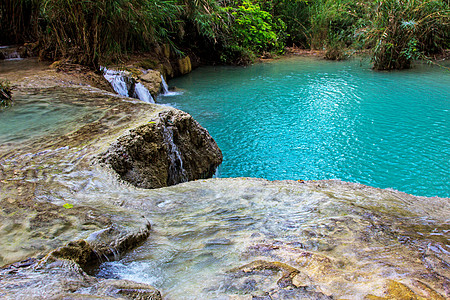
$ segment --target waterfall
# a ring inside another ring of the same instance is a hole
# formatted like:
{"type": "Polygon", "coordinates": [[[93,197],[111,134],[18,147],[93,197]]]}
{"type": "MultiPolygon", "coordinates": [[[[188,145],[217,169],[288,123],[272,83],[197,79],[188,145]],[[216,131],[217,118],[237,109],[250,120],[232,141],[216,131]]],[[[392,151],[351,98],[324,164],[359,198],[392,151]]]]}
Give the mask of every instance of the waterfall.
{"type": "Polygon", "coordinates": [[[126,81],[125,82],[124,72],[122,71],[110,70],[104,67],[100,68],[104,73],[104,78],[109,82],[110,82],[114,90],[115,91],[120,95],[124,96],[129,97],[128,89],[128,85],[126,81]]]}
{"type": "Polygon", "coordinates": [[[183,182],[187,182],[188,178],[186,172],[183,167],[183,161],[177,145],[174,143],[173,130],[171,126],[165,126],[164,129],[163,134],[165,142],[168,146],[169,167],[168,178],[168,185],[171,185],[183,182]]]}
{"type": "Polygon", "coordinates": [[[5,60],[21,60],[24,58],[21,58],[20,54],[16,51],[14,51],[10,53],[5,57],[5,60]]]}
{"type": "Polygon", "coordinates": [[[155,103],[155,102],[152,96],[148,90],[149,89],[145,88],[143,84],[139,82],[135,84],[135,86],[134,95],[139,99],[145,102],[150,103],[155,103]]]}
{"type": "Polygon", "coordinates": [[[167,84],[165,80],[163,75],[161,75],[162,83],[162,93],[163,95],[169,93],[168,85],[167,84]]]}
{"type": "Polygon", "coordinates": [[[103,71],[104,78],[109,82],[110,82],[115,92],[116,92],[120,95],[128,97],[136,98],[148,103],[156,103],[148,90],[142,83],[138,82],[133,78],[131,76],[127,76],[126,72],[122,71],[114,70],[110,70],[105,67],[101,67],[101,71],[103,71]]]}
{"type": "Polygon", "coordinates": [[[183,92],[179,92],[169,91],[169,89],[168,85],[165,80],[163,75],[161,75],[162,83],[162,96],[172,96],[181,95],[182,93],[183,92]]]}

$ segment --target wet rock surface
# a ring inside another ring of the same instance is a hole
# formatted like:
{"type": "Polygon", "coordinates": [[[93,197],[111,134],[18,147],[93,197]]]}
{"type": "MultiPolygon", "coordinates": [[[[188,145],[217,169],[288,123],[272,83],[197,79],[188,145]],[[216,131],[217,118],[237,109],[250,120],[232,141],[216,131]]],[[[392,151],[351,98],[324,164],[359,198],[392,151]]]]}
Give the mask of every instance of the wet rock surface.
{"type": "MultiPolygon", "coordinates": [[[[94,298],[147,299],[160,299],[160,293],[150,286],[126,281],[102,280],[89,276],[84,272],[102,261],[118,258],[147,239],[151,232],[150,222],[141,211],[122,208],[123,199],[117,200],[109,195],[104,197],[107,190],[130,188],[117,181],[118,175],[109,168],[99,167],[97,155],[134,128],[142,129],[152,121],[162,122],[156,130],[166,130],[166,121],[160,121],[160,115],[170,114],[173,118],[190,118],[192,123],[179,123],[183,126],[197,125],[192,131],[208,134],[189,116],[174,109],[148,104],[111,94],[104,91],[64,80],[65,76],[40,64],[37,70],[24,70],[21,75],[31,74],[20,81],[20,75],[9,77],[15,88],[15,106],[1,116],[14,119],[14,110],[28,112],[36,110],[31,116],[37,116],[33,122],[39,122],[51,117],[60,123],[45,122],[23,130],[12,128],[3,135],[0,147],[0,264],[3,268],[0,273],[0,298],[23,299],[61,298],[74,299],[94,298]],[[88,287],[88,291],[77,292],[88,287]]],[[[156,158],[141,156],[142,160],[154,161],[156,158]]],[[[180,137],[186,144],[190,136],[180,137]]],[[[167,143],[169,137],[155,142],[167,143]]],[[[165,149],[168,145],[157,145],[165,149]]],[[[167,157],[157,157],[169,161],[167,157]]]]}
{"type": "Polygon", "coordinates": [[[139,207],[148,212],[148,217],[156,223],[149,241],[117,262],[102,264],[100,276],[138,280],[144,282],[163,281],[157,287],[172,299],[182,299],[184,293],[194,293],[196,298],[253,299],[444,299],[450,296],[448,221],[450,199],[418,197],[392,190],[385,190],[339,181],[289,181],[271,182],[259,179],[239,178],[201,180],[146,192],[145,203],[140,196],[125,201],[124,207],[135,208],[139,207]],[[195,272],[195,280],[184,280],[195,272]],[[158,257],[155,253],[165,253],[158,257]]]}
{"type": "Polygon", "coordinates": [[[159,71],[153,70],[148,70],[143,74],[139,76],[139,80],[149,91],[154,98],[160,93],[161,89],[162,81],[161,74],[159,71]]]}
{"type": "Polygon", "coordinates": [[[0,297],[3,299],[139,299],[158,300],[162,299],[160,292],[151,286],[125,280],[110,280],[100,279],[90,276],[77,264],[71,260],[61,259],[51,260],[47,260],[33,263],[29,265],[16,267],[12,266],[0,270],[0,297]]]}

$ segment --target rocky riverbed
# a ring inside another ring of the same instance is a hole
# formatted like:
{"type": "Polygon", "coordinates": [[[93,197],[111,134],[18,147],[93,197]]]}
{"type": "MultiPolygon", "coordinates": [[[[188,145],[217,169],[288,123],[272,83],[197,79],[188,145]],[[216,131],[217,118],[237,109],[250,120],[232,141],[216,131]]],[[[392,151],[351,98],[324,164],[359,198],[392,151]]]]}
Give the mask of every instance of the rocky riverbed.
{"type": "MultiPolygon", "coordinates": [[[[43,67],[36,72],[26,69],[8,77],[15,87],[16,109],[36,107],[22,122],[46,111],[31,123],[54,118],[57,126],[46,123],[26,131],[11,129],[3,133],[0,148],[0,191],[0,298],[11,299],[191,299],[445,299],[450,297],[449,199],[417,197],[396,191],[379,189],[338,181],[270,181],[246,178],[228,179],[203,179],[212,175],[222,159],[221,152],[208,132],[187,114],[173,108],[140,102],[89,86],[86,80],[43,67]],[[163,269],[173,284],[160,284],[156,290],[146,276],[163,269]],[[153,249],[160,249],[166,259],[158,259],[153,249]],[[144,268],[150,260],[156,262],[153,270],[144,268]],[[129,275],[137,263],[138,270],[134,277],[129,275]],[[115,261],[126,267],[117,269],[115,261]]],[[[10,109],[2,113],[2,118],[18,119],[10,109]]]]}

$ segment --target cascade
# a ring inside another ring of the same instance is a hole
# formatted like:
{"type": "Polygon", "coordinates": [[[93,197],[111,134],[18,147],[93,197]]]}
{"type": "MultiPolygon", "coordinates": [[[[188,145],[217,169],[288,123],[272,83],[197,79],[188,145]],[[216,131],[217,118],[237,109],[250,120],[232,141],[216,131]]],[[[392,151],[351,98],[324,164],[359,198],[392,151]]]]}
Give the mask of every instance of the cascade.
{"type": "Polygon", "coordinates": [[[172,96],[181,95],[182,93],[183,92],[179,92],[169,91],[169,89],[168,85],[165,80],[163,75],[161,75],[162,83],[162,96],[172,96]]]}
{"type": "Polygon", "coordinates": [[[9,60],[19,60],[23,59],[17,51],[14,51],[10,53],[6,56],[6,58],[4,59],[9,60]]]}
{"type": "Polygon", "coordinates": [[[110,70],[105,67],[100,68],[104,73],[104,78],[109,82],[110,82],[114,90],[115,91],[120,95],[124,96],[129,97],[128,89],[128,85],[126,81],[125,82],[124,72],[122,71],[110,70]]]}
{"type": "Polygon", "coordinates": [[[17,48],[13,46],[0,46],[0,57],[2,57],[2,59],[9,60],[21,60],[23,59],[20,54],[17,50],[17,48]]]}
{"type": "Polygon", "coordinates": [[[167,84],[165,80],[163,75],[161,75],[162,83],[162,93],[165,94],[169,93],[168,85],[167,84]]]}
{"type": "Polygon", "coordinates": [[[168,181],[168,185],[172,185],[176,183],[187,182],[188,178],[186,172],[183,167],[183,161],[179,150],[177,146],[174,142],[174,136],[172,127],[170,125],[164,127],[163,135],[165,142],[168,146],[169,168],[168,181]]]}
{"type": "Polygon", "coordinates": [[[135,87],[133,97],[141,100],[148,103],[155,103],[155,102],[152,96],[148,90],[142,83],[138,82],[135,85],[135,87]]]}
{"type": "Polygon", "coordinates": [[[138,82],[133,78],[127,75],[124,71],[110,70],[105,67],[100,68],[104,73],[104,78],[109,82],[110,82],[115,92],[123,96],[136,98],[148,103],[155,103],[155,102],[149,91],[145,87],[142,83],[138,82]]]}

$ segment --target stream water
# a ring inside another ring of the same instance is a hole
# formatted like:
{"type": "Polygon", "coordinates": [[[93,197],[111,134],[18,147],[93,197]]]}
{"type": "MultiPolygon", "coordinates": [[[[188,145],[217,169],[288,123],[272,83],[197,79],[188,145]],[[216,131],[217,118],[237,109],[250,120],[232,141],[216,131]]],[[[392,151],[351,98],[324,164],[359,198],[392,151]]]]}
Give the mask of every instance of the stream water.
{"type": "Polygon", "coordinates": [[[219,171],[219,177],[254,177],[272,180],[294,179],[313,180],[337,178],[346,181],[358,182],[382,188],[392,188],[416,195],[449,197],[450,190],[450,71],[427,65],[418,65],[412,70],[397,72],[373,72],[366,61],[353,60],[344,62],[335,62],[306,58],[292,58],[245,67],[202,67],[185,76],[172,80],[170,84],[184,90],[184,94],[169,98],[161,96],[158,102],[172,105],[191,114],[216,140],[224,155],[224,161],[219,171]]]}

